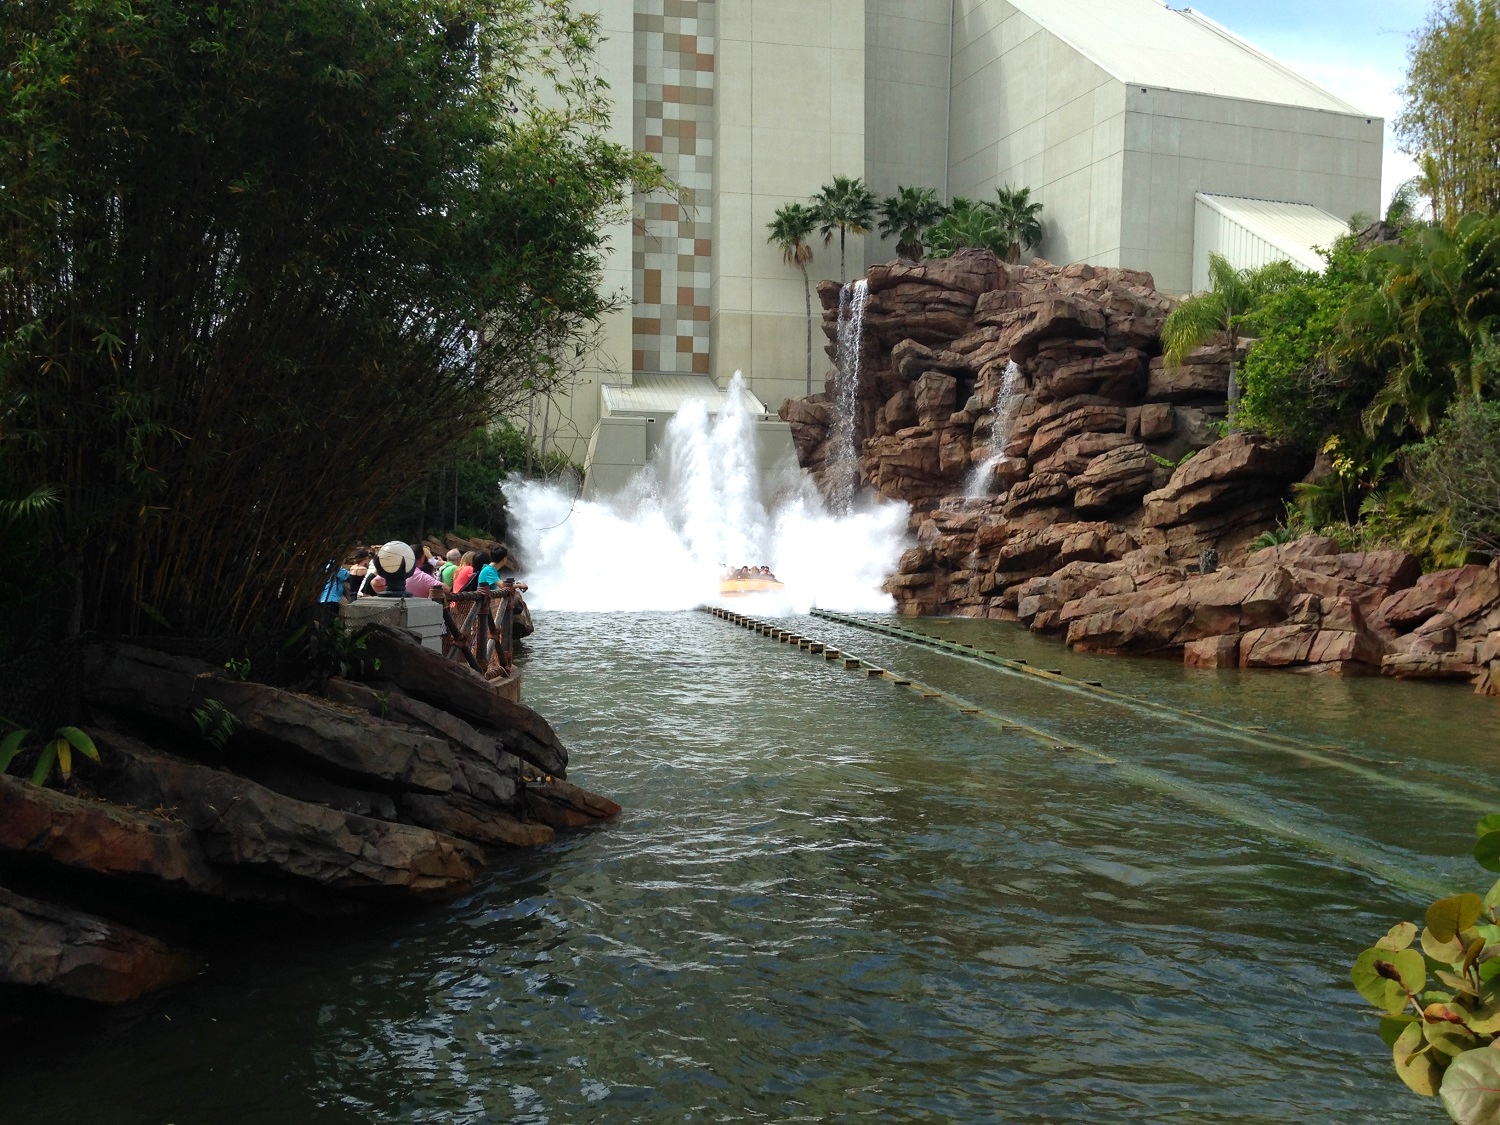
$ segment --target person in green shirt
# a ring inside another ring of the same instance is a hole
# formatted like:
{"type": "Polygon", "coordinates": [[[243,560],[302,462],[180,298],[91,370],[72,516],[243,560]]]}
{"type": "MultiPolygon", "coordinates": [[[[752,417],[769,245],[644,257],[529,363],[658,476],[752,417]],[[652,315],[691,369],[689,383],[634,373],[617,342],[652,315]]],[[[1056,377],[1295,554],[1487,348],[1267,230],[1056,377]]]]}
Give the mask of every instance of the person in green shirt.
{"type": "Polygon", "coordinates": [[[453,588],[453,582],[457,572],[461,553],[455,548],[447,551],[446,560],[439,572],[439,578],[443,585],[451,592],[453,588]]]}

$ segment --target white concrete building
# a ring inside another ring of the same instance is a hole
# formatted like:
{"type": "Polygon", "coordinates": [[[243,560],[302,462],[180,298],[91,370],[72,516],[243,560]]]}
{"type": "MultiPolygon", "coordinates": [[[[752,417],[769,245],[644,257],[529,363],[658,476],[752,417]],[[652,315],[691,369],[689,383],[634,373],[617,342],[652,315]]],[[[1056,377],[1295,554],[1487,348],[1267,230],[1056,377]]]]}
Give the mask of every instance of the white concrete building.
{"type": "MultiPolygon", "coordinates": [[[[1277,252],[1298,260],[1355,214],[1379,209],[1383,122],[1334,96],[1198,13],[1152,0],[596,0],[608,39],[600,58],[605,77],[620,95],[612,135],[660,156],[683,198],[639,198],[632,230],[614,232],[610,282],[633,303],[605,328],[605,345],[572,395],[549,405],[548,439],[580,458],[610,438],[594,430],[612,416],[603,385],[629,386],[637,375],[688,375],[721,388],[742,369],[754,396],[774,410],[785,397],[804,393],[806,316],[803,279],[766,240],[766,227],[779,205],[806,198],[835,175],[861,175],[880,196],[904,184],[930,187],[944,197],[988,198],[1000,185],[1027,186],[1044,206],[1045,237],[1036,253],[1053,260],[1148,269],[1164,291],[1186,293],[1202,275],[1210,250],[1250,266],[1277,252]]],[[[851,240],[849,273],[895,253],[872,236],[851,240]]],[[[838,274],[838,252],[818,244],[812,280],[838,274]]],[[[815,386],[827,367],[820,349],[815,356],[815,386]]]]}

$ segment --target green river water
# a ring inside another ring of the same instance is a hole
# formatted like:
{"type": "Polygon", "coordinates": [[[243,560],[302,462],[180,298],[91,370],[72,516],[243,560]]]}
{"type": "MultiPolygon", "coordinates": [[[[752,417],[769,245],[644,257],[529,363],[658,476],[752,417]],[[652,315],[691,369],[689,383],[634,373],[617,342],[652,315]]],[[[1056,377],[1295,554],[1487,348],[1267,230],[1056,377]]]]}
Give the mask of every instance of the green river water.
{"type": "Polygon", "coordinates": [[[1119,769],[1075,750],[1060,749],[702,615],[539,614],[524,689],[572,748],[572,777],[626,806],[619,822],[501,862],[467,900],[414,918],[345,933],[275,937],[219,953],[206,977],[138,1007],[64,1029],[65,1039],[0,1061],[2,1125],[207,1123],[580,1121],[1443,1122],[1440,1108],[1405,1091],[1346,977],[1352,957],[1396,920],[1420,916],[1423,885],[1483,890],[1484,874],[1468,858],[1476,803],[1500,809],[1494,704],[1457,687],[1186,670],[1165,662],[1079,656],[1009,625],[933,620],[915,626],[1143,696],[1329,746],[1327,765],[1277,747],[1256,747],[828,621],[797,619],[798,630],[1120,761],[1119,769]],[[1188,788],[1176,796],[1137,782],[1142,771],[1188,788]]]}

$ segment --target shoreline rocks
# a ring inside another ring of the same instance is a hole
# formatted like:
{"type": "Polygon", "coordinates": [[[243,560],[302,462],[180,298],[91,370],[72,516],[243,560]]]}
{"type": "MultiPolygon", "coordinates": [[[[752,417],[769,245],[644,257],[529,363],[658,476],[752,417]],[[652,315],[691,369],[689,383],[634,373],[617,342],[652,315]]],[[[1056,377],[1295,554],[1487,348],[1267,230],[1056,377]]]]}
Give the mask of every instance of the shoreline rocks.
{"type": "Polygon", "coordinates": [[[101,761],[77,760],[72,781],[59,790],[0,774],[0,985],[119,1003],[192,975],[201,960],[161,939],[189,916],[202,932],[245,914],[325,917],[420,907],[466,894],[488,861],[487,848],[545,845],[563,832],[617,816],[619,805],[566,781],[568,752],[544,718],[501,694],[471,670],[429,651],[398,629],[375,625],[363,631],[361,681],[330,679],[320,695],[235,679],[209,664],[126,643],[95,642],[83,654],[83,725],[96,741],[101,761]]]}
{"type": "MultiPolygon", "coordinates": [[[[1224,432],[1231,356],[1225,343],[1194,348],[1175,369],[1163,363],[1159,336],[1172,303],[1144,272],[1084,265],[1004,265],[986,251],[965,250],[948,259],[872,266],[853,421],[861,482],[877,495],[908,503],[913,542],[886,585],[901,613],[1014,619],[1084,650],[1168,653],[1201,667],[1285,667],[1322,673],[1472,680],[1481,692],[1500,695],[1500,563],[1421,575],[1416,559],[1401,551],[1341,553],[1333,541],[1315,537],[1257,552],[1255,541],[1280,524],[1293,485],[1316,470],[1309,454],[1258,435],[1224,432]]],[[[832,373],[822,393],[783,403],[801,465],[823,485],[836,408],[832,373]]],[[[830,358],[834,355],[841,287],[828,281],[819,286],[830,358]]]]}

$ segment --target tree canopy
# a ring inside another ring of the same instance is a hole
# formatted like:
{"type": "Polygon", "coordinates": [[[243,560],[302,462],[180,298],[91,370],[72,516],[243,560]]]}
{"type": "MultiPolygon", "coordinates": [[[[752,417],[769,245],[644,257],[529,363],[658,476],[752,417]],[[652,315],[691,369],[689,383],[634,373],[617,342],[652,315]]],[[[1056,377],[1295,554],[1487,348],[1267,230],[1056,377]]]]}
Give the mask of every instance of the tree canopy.
{"type": "Polygon", "coordinates": [[[1436,220],[1450,226],[1465,214],[1500,210],[1500,41],[1500,0],[1439,0],[1412,44],[1407,81],[1403,87],[1404,107],[1395,124],[1404,149],[1421,160],[1436,220]]]}
{"type": "Polygon", "coordinates": [[[270,627],[316,591],[326,561],[363,537],[413,473],[468,441],[477,426],[558,379],[583,355],[612,296],[601,292],[602,228],[622,213],[633,183],[658,184],[655,166],[599,138],[605,95],[590,66],[597,25],[557,0],[239,0],[200,5],[171,0],[33,0],[8,4],[0,30],[0,416],[4,496],[14,498],[53,488],[58,500],[43,513],[41,539],[66,587],[47,590],[46,604],[73,629],[225,631],[270,627]]]}

